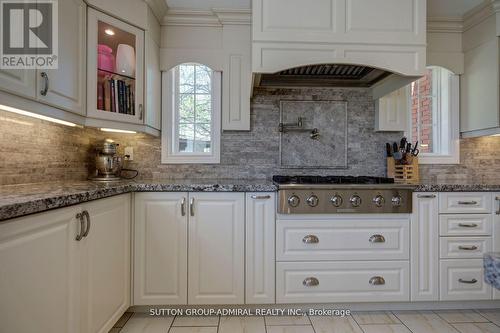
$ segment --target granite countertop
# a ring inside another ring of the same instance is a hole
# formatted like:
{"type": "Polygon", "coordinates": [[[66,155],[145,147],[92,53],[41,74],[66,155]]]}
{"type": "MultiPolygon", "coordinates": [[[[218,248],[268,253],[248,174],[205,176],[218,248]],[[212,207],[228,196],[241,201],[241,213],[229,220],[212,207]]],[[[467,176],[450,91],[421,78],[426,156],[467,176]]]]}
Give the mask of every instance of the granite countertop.
{"type": "MultiPolygon", "coordinates": [[[[272,192],[277,190],[277,186],[270,180],[240,179],[208,179],[174,180],[163,180],[122,181],[110,183],[101,183],[88,181],[72,182],[55,182],[0,186],[0,221],[57,208],[69,206],[93,200],[131,192],[272,192]]],[[[500,191],[500,185],[474,184],[421,184],[414,187],[414,192],[463,192],[500,191]]]]}
{"type": "Polygon", "coordinates": [[[40,183],[0,186],[0,221],[12,218],[77,204],[98,199],[131,192],[146,192],[150,191],[159,192],[267,192],[277,191],[277,187],[270,180],[220,179],[205,179],[201,180],[155,180],[133,181],[122,181],[110,183],[101,183],[89,181],[40,183]]]}

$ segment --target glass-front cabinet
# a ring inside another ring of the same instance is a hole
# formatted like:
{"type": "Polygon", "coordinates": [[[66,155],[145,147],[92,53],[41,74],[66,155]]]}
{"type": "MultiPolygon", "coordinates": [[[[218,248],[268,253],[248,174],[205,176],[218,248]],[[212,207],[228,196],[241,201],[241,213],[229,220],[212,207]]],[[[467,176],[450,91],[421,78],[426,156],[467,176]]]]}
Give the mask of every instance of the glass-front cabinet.
{"type": "Polygon", "coordinates": [[[144,123],[143,97],[144,93],[144,31],[93,9],[89,8],[88,13],[88,70],[87,81],[88,87],[87,116],[92,118],[140,124],[144,123]]]}

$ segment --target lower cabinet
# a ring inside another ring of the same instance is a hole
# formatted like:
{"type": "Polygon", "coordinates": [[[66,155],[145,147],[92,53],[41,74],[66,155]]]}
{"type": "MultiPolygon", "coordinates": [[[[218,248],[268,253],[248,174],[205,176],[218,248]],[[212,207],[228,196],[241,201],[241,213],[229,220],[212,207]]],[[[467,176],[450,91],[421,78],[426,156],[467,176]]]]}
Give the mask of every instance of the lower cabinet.
{"type": "Polygon", "coordinates": [[[0,223],[0,308],[1,331],[10,332],[64,333],[69,332],[107,332],[129,306],[130,244],[130,194],[94,201],[89,203],[15,219],[0,223]],[[19,314],[24,314],[24,319],[19,321],[19,314]],[[88,218],[81,213],[88,212],[88,218]]]}
{"type": "Polygon", "coordinates": [[[136,193],[135,222],[136,236],[134,254],[134,304],[244,304],[244,268],[245,202],[244,193],[205,193],[193,192],[189,193],[136,193]]]}
{"type": "Polygon", "coordinates": [[[455,259],[451,260],[440,260],[440,299],[444,301],[473,300],[488,300],[492,299],[492,287],[484,281],[483,259],[466,259],[464,260],[455,259]]]}

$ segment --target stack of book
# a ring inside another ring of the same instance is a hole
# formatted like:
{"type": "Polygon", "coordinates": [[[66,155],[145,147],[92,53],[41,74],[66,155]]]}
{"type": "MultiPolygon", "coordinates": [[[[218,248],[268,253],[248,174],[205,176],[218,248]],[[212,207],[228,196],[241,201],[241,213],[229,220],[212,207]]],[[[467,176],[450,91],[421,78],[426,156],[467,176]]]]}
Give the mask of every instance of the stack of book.
{"type": "Polygon", "coordinates": [[[135,115],[135,108],[134,89],[133,84],[129,84],[123,80],[116,79],[112,77],[106,77],[99,81],[97,90],[98,102],[97,108],[101,110],[120,113],[122,114],[135,115]]]}

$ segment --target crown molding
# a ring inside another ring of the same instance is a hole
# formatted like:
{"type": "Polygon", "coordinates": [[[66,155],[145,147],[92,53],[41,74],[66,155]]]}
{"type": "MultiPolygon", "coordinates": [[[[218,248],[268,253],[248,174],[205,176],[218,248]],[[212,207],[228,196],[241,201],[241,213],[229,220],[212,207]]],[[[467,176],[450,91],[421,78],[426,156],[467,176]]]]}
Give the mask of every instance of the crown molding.
{"type": "Polygon", "coordinates": [[[464,31],[468,30],[487,19],[492,15],[496,13],[500,12],[500,0],[490,0],[486,1],[464,14],[464,31]]]}
{"type": "Polygon", "coordinates": [[[434,33],[463,33],[463,19],[460,17],[427,17],[427,32],[434,33]]]}
{"type": "Polygon", "coordinates": [[[251,25],[251,10],[243,9],[233,9],[215,8],[211,10],[178,9],[169,9],[162,20],[162,25],[179,26],[198,26],[219,27],[223,25],[251,25]]]}
{"type": "Polygon", "coordinates": [[[151,9],[153,13],[160,23],[162,19],[168,10],[168,8],[165,0],[144,0],[151,9]]]}

